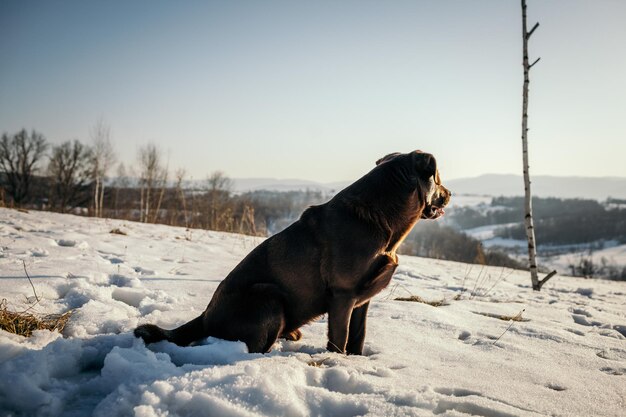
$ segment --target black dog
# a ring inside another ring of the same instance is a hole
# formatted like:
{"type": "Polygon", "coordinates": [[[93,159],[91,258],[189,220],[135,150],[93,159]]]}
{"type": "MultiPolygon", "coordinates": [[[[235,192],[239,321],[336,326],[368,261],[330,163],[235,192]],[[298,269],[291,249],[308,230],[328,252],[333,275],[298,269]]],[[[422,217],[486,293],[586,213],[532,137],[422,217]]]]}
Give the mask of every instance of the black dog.
{"type": "Polygon", "coordinates": [[[182,346],[209,336],[246,343],[249,352],[268,352],[279,336],[295,341],[301,338],[299,327],[328,312],[328,350],[361,355],[364,342],[367,311],[370,299],[387,286],[398,264],[396,249],[419,219],[434,219],[440,217],[450,198],[450,193],[440,182],[435,159],[431,154],[416,151],[407,154],[393,153],[379,160],[375,168],[324,204],[308,208],[297,221],[283,231],[269,238],[249,253],[219,285],[205,311],[197,318],[174,330],[165,330],[150,324],[141,325],[133,332],[148,344],[165,339],[182,346]]]}

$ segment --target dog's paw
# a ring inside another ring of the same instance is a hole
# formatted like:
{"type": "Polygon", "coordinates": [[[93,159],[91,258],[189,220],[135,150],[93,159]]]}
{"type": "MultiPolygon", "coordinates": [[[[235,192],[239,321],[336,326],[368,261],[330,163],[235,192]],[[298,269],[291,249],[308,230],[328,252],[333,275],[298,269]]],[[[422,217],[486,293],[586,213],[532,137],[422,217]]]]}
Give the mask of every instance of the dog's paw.
{"type": "Polygon", "coordinates": [[[143,339],[146,344],[154,343],[163,340],[167,339],[167,335],[166,335],[164,330],[157,326],[152,324],[145,324],[137,327],[134,331],[135,337],[143,339]]]}
{"type": "Polygon", "coordinates": [[[282,333],[281,338],[283,338],[289,341],[298,341],[302,338],[302,334],[300,330],[298,329],[297,329],[289,333],[283,334],[282,333]]]}

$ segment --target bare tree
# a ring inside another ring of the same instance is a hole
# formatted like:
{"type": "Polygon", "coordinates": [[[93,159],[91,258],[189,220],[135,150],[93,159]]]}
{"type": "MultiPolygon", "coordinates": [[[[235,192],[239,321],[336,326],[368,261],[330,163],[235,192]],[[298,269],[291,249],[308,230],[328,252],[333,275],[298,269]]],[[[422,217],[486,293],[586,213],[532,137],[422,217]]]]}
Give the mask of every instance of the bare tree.
{"type": "Polygon", "coordinates": [[[207,179],[206,183],[207,221],[207,228],[213,230],[224,230],[231,231],[233,222],[232,210],[228,205],[229,199],[233,184],[232,180],[221,171],[214,171],[207,179]]]}
{"type": "MultiPolygon", "coordinates": [[[[161,160],[161,150],[155,145],[151,143],[139,149],[138,157],[140,170],[140,222],[155,221],[158,214],[158,209],[151,208],[155,205],[154,198],[154,191],[161,186],[162,190],[167,180],[167,169],[163,168],[161,160]],[[150,218],[151,210],[156,213],[150,218]]],[[[160,204],[157,201],[156,205],[160,204]]]]}
{"type": "MultiPolygon", "coordinates": [[[[186,200],[185,191],[183,187],[183,183],[186,173],[185,169],[180,168],[175,172],[176,184],[175,188],[176,192],[176,199],[180,199],[180,203],[182,207],[184,225],[187,229],[189,226],[189,220],[188,216],[186,200]]],[[[172,210],[172,216],[175,216],[176,210],[172,210]]],[[[173,221],[170,223],[175,224],[175,222],[173,221]]]]}
{"type": "Polygon", "coordinates": [[[52,154],[48,167],[48,174],[51,178],[53,182],[50,201],[52,206],[57,208],[64,212],[76,204],[80,204],[88,201],[88,193],[85,189],[91,173],[91,169],[90,164],[92,155],[90,149],[82,144],[77,139],[74,142],[68,141],[60,145],[53,147],[52,154]],[[80,193],[87,194],[81,199],[80,193]]]}
{"type": "Polygon", "coordinates": [[[118,165],[116,173],[116,177],[114,183],[115,190],[114,195],[113,208],[115,217],[119,217],[118,209],[119,201],[119,195],[120,189],[124,189],[129,187],[130,183],[129,176],[127,173],[126,168],[123,162],[118,165]]]}
{"type": "Polygon", "coordinates": [[[253,206],[249,204],[244,204],[240,221],[239,230],[239,234],[258,235],[256,227],[255,218],[255,211],[253,206]]]}
{"type": "Polygon", "coordinates": [[[43,135],[38,133],[33,130],[30,134],[24,129],[10,137],[5,133],[0,141],[0,173],[5,178],[0,178],[1,183],[5,183],[6,190],[15,204],[19,205],[23,203],[29,195],[29,191],[33,176],[38,169],[38,163],[44,155],[48,146],[43,135]]]}
{"type": "Polygon", "coordinates": [[[523,90],[522,133],[523,165],[523,172],[525,191],[525,227],[528,244],[529,266],[531,277],[532,286],[534,290],[539,291],[545,282],[555,275],[557,271],[553,271],[540,281],[538,275],[538,270],[536,258],[536,246],[533,217],[532,216],[532,203],[531,184],[529,172],[528,151],[528,104],[529,74],[530,70],[541,58],[537,58],[532,64],[529,64],[528,51],[528,41],[533,32],[538,28],[539,23],[535,24],[530,31],[527,30],[526,7],[526,0],[521,0],[522,14],[523,44],[523,71],[524,75],[523,90]]]}
{"type": "Polygon", "coordinates": [[[94,182],[94,217],[102,217],[102,213],[105,187],[104,181],[108,172],[114,164],[116,157],[110,138],[110,127],[100,118],[92,128],[90,133],[92,141],[92,159],[93,171],[92,175],[94,182]]]}
{"type": "Polygon", "coordinates": [[[160,170],[158,174],[156,186],[160,186],[160,190],[156,204],[152,220],[153,223],[156,223],[160,215],[160,211],[164,196],[167,185],[169,172],[169,160],[165,168],[160,170]]]}

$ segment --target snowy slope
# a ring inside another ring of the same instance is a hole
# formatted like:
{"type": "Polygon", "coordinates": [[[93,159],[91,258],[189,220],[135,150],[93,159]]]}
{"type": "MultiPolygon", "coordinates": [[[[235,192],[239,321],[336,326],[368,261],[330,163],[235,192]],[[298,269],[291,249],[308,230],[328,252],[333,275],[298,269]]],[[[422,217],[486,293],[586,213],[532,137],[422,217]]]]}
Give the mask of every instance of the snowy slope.
{"type": "Polygon", "coordinates": [[[404,256],[389,288],[372,300],[364,356],[346,356],[326,352],[325,318],[304,327],[301,342],[279,341],[269,355],[247,354],[245,344],[210,338],[197,346],[183,348],[164,342],[147,347],[130,333],[138,323],[151,322],[167,327],[176,326],[200,314],[219,282],[261,239],[221,233],[46,213],[0,209],[0,298],[7,298],[11,309],[21,311],[30,307],[43,314],[76,310],[62,336],[42,330],[29,339],[0,331],[0,416],[380,416],[523,416],[554,415],[559,416],[624,415],[626,396],[626,283],[555,277],[538,293],[531,291],[526,273],[404,256]],[[421,303],[396,301],[394,297],[416,295],[428,300],[446,300],[447,305],[436,307],[421,303]],[[498,319],[498,315],[515,316],[523,310],[524,321],[512,323],[498,319]],[[35,300],[24,267],[33,281],[40,302],[33,307],[35,300]],[[119,227],[126,235],[109,233],[119,227]]]}

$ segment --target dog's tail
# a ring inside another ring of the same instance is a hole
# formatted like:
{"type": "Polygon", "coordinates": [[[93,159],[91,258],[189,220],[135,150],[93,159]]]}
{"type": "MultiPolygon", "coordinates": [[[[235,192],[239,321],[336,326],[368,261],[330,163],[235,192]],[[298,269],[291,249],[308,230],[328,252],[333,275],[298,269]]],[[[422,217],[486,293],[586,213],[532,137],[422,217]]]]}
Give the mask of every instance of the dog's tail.
{"type": "Polygon", "coordinates": [[[134,335],[139,338],[143,339],[146,344],[154,343],[159,341],[166,340],[174,343],[180,346],[186,346],[195,341],[208,336],[204,323],[204,314],[173,330],[166,330],[152,324],[145,324],[137,327],[134,331],[134,335]]]}

